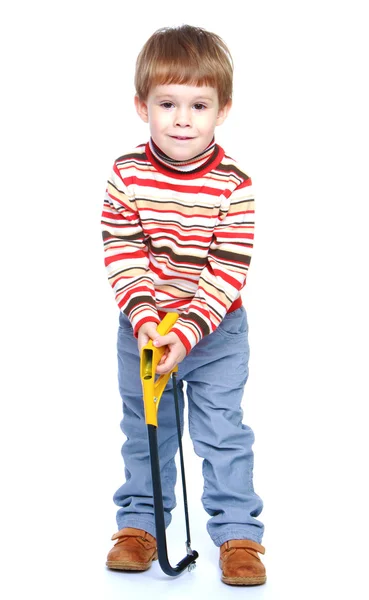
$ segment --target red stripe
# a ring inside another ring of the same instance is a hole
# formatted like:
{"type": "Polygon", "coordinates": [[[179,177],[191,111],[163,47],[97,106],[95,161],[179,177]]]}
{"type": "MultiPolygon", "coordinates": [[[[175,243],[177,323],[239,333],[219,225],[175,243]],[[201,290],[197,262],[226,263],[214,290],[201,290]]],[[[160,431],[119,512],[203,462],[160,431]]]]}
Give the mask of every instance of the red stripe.
{"type": "MultiPolygon", "coordinates": [[[[192,241],[207,242],[212,239],[212,231],[206,236],[207,237],[193,234],[182,235],[176,232],[170,231],[171,227],[167,226],[168,231],[164,232],[167,234],[172,233],[174,240],[179,240],[187,242],[188,241],[192,241]]],[[[149,232],[151,237],[158,233],[163,234],[163,228],[158,229],[156,228],[150,229],[149,228],[149,232]]],[[[164,239],[162,240],[168,239],[164,235],[160,235],[155,238],[155,242],[164,239]]]]}
{"type": "MultiPolygon", "coordinates": [[[[230,313],[238,309],[243,306],[242,297],[240,296],[233,302],[229,308],[228,307],[227,313],[230,313]]],[[[163,311],[159,310],[158,313],[161,321],[169,311],[163,311]]],[[[208,317],[209,313],[210,312],[207,312],[202,309],[196,307],[197,311],[202,313],[205,317],[208,317]]],[[[171,303],[171,310],[180,306],[179,304],[177,305],[172,305],[171,303]]]]}
{"type": "Polygon", "coordinates": [[[230,233],[224,232],[220,232],[217,237],[217,238],[219,242],[219,238],[228,238],[232,239],[236,244],[239,238],[240,239],[248,239],[253,240],[254,238],[254,234],[252,233],[237,233],[237,239],[235,239],[235,233],[233,232],[228,232],[230,233]]]}
{"type": "Polygon", "coordinates": [[[234,288],[239,290],[240,285],[239,281],[227,273],[215,268],[213,268],[212,271],[214,275],[220,277],[234,288]]]}
{"type": "Polygon", "coordinates": [[[144,187],[149,187],[157,189],[163,189],[169,191],[176,191],[185,193],[190,194],[196,194],[200,192],[212,196],[218,196],[222,195],[223,190],[200,185],[196,186],[180,185],[172,183],[150,179],[141,179],[135,176],[125,177],[123,180],[126,186],[134,184],[144,187]]]}
{"type": "Polygon", "coordinates": [[[159,324],[160,321],[153,316],[151,317],[145,317],[139,320],[136,324],[133,332],[135,337],[137,338],[138,336],[138,332],[140,328],[144,323],[149,322],[154,322],[158,324],[159,324]]]}
{"type": "MultiPolygon", "coordinates": [[[[108,219],[109,221],[114,220],[121,221],[122,219],[122,215],[118,212],[108,211],[110,212],[105,211],[102,213],[102,217],[108,219]]],[[[136,218],[137,220],[137,217],[136,218]]]]}
{"type": "Polygon", "coordinates": [[[243,303],[242,301],[242,297],[241,296],[235,300],[229,308],[227,312],[228,313],[230,313],[236,310],[241,307],[243,303]]]}
{"type": "MultiPolygon", "coordinates": [[[[131,253],[127,253],[119,254],[109,257],[110,256],[105,257],[105,265],[107,266],[111,264],[120,260],[124,260],[132,258],[132,259],[141,258],[145,258],[147,257],[146,253],[145,253],[141,251],[136,251],[138,252],[131,253]]],[[[131,264],[132,268],[136,266],[131,264]]],[[[129,266],[128,264],[127,267],[129,266]]]]}
{"type": "MultiPolygon", "coordinates": [[[[222,171],[220,170],[218,171],[210,172],[205,175],[207,184],[208,183],[214,182],[214,188],[216,183],[220,186],[224,183],[228,183],[231,175],[239,181],[240,181],[240,176],[235,172],[222,171]]],[[[153,171],[155,172],[150,164],[148,169],[147,167],[148,163],[144,160],[137,164],[137,159],[136,158],[134,164],[132,159],[125,162],[118,162],[118,170],[121,166],[121,171],[128,168],[132,168],[137,172],[144,175],[149,175],[153,171]],[[140,169],[140,164],[145,168],[140,169]]],[[[194,179],[194,177],[190,176],[184,178],[189,180],[194,179]]],[[[227,194],[226,197],[230,197],[229,196],[226,189],[223,194],[227,194]]],[[[162,174],[168,176],[168,173],[164,173],[162,174]]],[[[238,185],[240,186],[244,187],[242,183],[238,185]]],[[[124,181],[127,181],[127,178],[124,178],[124,181]]],[[[196,174],[197,179],[199,174],[196,174]]],[[[135,176],[135,181],[137,180],[135,176]]]]}

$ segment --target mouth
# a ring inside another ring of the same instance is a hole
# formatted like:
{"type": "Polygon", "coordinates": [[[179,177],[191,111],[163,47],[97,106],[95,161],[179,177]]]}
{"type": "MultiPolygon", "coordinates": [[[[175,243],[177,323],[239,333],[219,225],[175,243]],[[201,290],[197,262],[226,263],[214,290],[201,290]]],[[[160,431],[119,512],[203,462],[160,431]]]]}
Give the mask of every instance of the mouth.
{"type": "Polygon", "coordinates": [[[186,141],[194,139],[192,137],[182,136],[169,136],[173,139],[180,141],[186,141]]]}

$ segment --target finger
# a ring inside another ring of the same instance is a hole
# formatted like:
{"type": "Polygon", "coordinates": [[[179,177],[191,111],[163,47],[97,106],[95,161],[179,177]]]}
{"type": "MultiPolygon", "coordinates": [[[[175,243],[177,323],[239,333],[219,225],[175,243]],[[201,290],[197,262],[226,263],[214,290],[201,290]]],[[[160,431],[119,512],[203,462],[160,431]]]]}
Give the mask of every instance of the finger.
{"type": "Polygon", "coordinates": [[[168,373],[174,369],[176,363],[174,361],[170,360],[168,364],[168,361],[165,361],[165,363],[161,364],[158,365],[156,371],[159,375],[168,373]]]}
{"type": "Polygon", "coordinates": [[[157,369],[158,374],[159,373],[166,373],[170,371],[174,366],[175,362],[175,358],[167,348],[158,364],[159,369],[157,369]]]}
{"type": "Polygon", "coordinates": [[[158,334],[153,343],[155,347],[160,347],[168,345],[171,343],[173,343],[173,340],[169,333],[168,335],[162,336],[158,334]]]}
{"type": "Polygon", "coordinates": [[[172,351],[172,353],[170,350],[166,357],[164,362],[158,364],[157,373],[162,374],[167,373],[173,370],[174,368],[178,363],[178,357],[176,353],[172,351]]]}
{"type": "Polygon", "coordinates": [[[146,335],[140,335],[138,339],[138,346],[140,353],[142,349],[148,342],[149,340],[149,337],[146,335]]]}
{"type": "Polygon", "coordinates": [[[160,365],[164,364],[168,356],[168,351],[165,351],[160,360],[158,364],[159,365],[160,365]]]}

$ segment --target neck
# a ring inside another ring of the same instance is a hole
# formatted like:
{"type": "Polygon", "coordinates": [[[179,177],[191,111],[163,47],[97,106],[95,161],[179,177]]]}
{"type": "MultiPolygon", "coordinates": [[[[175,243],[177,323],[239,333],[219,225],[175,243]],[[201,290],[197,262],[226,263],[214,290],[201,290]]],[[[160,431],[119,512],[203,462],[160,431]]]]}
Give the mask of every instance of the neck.
{"type": "Polygon", "coordinates": [[[149,145],[152,153],[159,162],[172,169],[184,172],[190,172],[196,170],[210,159],[212,158],[215,148],[215,144],[214,137],[206,149],[199,154],[187,160],[183,161],[176,160],[164,154],[150,137],[149,145]]]}

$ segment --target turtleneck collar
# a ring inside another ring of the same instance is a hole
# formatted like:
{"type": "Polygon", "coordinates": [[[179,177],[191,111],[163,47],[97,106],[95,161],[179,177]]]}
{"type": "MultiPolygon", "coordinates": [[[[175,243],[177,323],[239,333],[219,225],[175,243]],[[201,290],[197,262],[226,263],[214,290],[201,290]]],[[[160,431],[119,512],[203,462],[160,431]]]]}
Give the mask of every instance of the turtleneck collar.
{"type": "Polygon", "coordinates": [[[216,152],[216,146],[214,137],[208,147],[201,153],[196,156],[184,161],[175,160],[163,153],[150,137],[149,146],[152,154],[155,159],[165,167],[178,172],[191,174],[190,173],[200,170],[199,169],[212,161],[216,152]]]}

